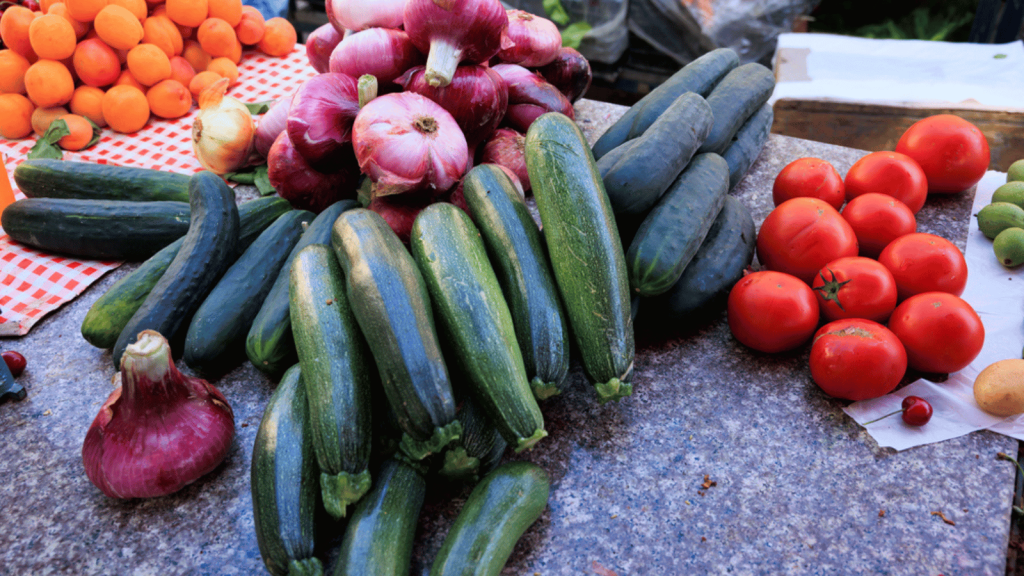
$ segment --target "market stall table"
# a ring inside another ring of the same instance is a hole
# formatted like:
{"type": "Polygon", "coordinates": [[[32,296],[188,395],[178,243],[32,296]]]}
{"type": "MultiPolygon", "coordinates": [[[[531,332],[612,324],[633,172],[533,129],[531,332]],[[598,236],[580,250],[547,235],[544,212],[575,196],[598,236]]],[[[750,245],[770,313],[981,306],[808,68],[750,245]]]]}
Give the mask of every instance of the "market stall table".
{"type": "MultiPolygon", "coordinates": [[[[995,575],[1004,573],[1014,481],[1014,465],[996,458],[997,452],[1016,454],[1017,440],[985,431],[901,452],[881,448],[809,380],[806,348],[780,356],[755,353],[732,339],[723,316],[697,333],[657,339],[639,332],[633,396],[602,407],[575,365],[566,392],[542,403],[549,436],[521,458],[541,464],[553,478],[549,507],[518,544],[504,574],[552,575],[788,574],[995,575]]],[[[79,325],[92,302],[133,267],[126,264],[39,323],[26,337],[0,340],[3,349],[20,349],[30,364],[19,380],[30,393],[25,402],[0,404],[0,572],[18,574],[264,574],[254,533],[248,477],[253,440],[273,383],[247,364],[215,382],[234,408],[237,434],[226,462],[210,475],[170,497],[122,502],[106,498],[86,478],[79,453],[86,430],[111,389],[111,354],[91,347],[79,335],[79,325]]],[[[843,174],[864,152],[774,135],[745,180],[734,191],[761,222],[771,208],[771,183],[782,166],[799,157],[814,156],[831,161],[843,174]]],[[[424,575],[468,492],[440,485],[430,487],[416,537],[413,573],[424,575]]],[[[972,192],[930,201],[918,215],[919,230],[947,236],[963,249],[970,216],[972,192]]],[[[624,108],[581,100],[577,117],[592,141],[624,108]]],[[[339,527],[324,524],[328,535],[339,527]]]]}

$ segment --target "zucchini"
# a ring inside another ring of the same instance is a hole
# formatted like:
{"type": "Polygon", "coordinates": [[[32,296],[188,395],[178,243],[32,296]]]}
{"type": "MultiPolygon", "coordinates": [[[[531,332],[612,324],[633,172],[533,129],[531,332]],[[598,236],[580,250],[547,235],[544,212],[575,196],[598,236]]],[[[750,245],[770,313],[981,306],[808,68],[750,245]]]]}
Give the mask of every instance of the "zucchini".
{"type": "Polygon", "coordinates": [[[697,155],[644,220],[632,242],[626,255],[631,289],[640,296],[649,297],[664,293],[674,285],[696,253],[722,208],[729,189],[729,168],[725,160],[715,154],[697,155]]]}
{"type": "Polygon", "coordinates": [[[455,351],[453,355],[471,396],[483,408],[507,442],[519,452],[532,447],[545,436],[543,416],[530,387],[510,312],[478,231],[464,211],[449,203],[434,203],[420,212],[413,223],[411,250],[424,279],[445,341],[455,351]]]}
{"type": "Polygon", "coordinates": [[[251,324],[290,253],[302,233],[304,223],[311,222],[316,215],[306,211],[293,210],[279,218],[263,232],[249,248],[233,263],[197,310],[191,321],[187,332],[183,358],[186,364],[198,373],[207,376],[219,376],[233,368],[244,356],[244,343],[251,324]]]}
{"type": "Polygon", "coordinates": [[[730,189],[735,187],[745,175],[758,157],[769,137],[774,119],[774,112],[771,104],[765,103],[754,115],[750,117],[737,133],[732,142],[726,150],[723,156],[729,166],[730,174],[730,189]]]}
{"type": "Polygon", "coordinates": [[[522,535],[540,516],[547,505],[550,487],[549,477],[543,469],[531,462],[517,461],[503,464],[485,477],[472,491],[444,540],[430,571],[430,576],[498,576],[522,535]]]}
{"type": "MultiPolygon", "coordinates": [[[[163,248],[130,273],[119,280],[94,302],[82,322],[81,332],[86,341],[99,348],[109,349],[113,347],[125,326],[174,259],[184,241],[183,237],[163,248]]],[[[290,204],[282,198],[274,196],[254,200],[244,203],[238,208],[240,228],[239,245],[241,249],[246,249],[262,231],[281,215],[291,210],[290,204]]]]}
{"type": "Polygon", "coordinates": [[[471,214],[478,226],[511,313],[518,343],[534,395],[541,400],[558,393],[569,367],[569,336],[567,323],[541,234],[522,197],[506,174],[496,165],[484,164],[472,169],[463,180],[464,195],[471,214]]]}
{"type": "Polygon", "coordinates": [[[134,343],[142,330],[153,329],[172,342],[183,323],[189,319],[224,272],[236,258],[239,233],[239,218],[233,192],[220,177],[208,170],[193,175],[189,187],[190,195],[191,223],[182,245],[167,269],[122,331],[113,349],[113,360],[115,367],[119,367],[122,354],[127,346],[134,343]]]}
{"type": "Polygon", "coordinates": [[[338,215],[345,210],[357,207],[358,203],[353,200],[342,200],[331,205],[315,217],[292,250],[256,316],[247,335],[245,348],[247,356],[254,366],[274,378],[297,360],[290,321],[288,292],[291,263],[299,250],[311,244],[329,244],[331,228],[338,215]]]}
{"type": "Polygon", "coordinates": [[[266,569],[274,576],[307,576],[322,575],[323,569],[320,560],[314,557],[315,535],[314,519],[317,506],[316,462],[314,457],[307,399],[298,364],[287,371],[266,406],[255,438],[250,475],[253,515],[258,546],[266,569]]]}
{"type": "Polygon", "coordinates": [[[672,103],[685,93],[692,92],[705,96],[710,93],[714,86],[730,71],[739,65],[738,55],[730,48],[720,48],[704,54],[686,65],[631,107],[598,139],[593,148],[594,157],[599,159],[622,144],[643,134],[672,103]]]}
{"type": "Polygon", "coordinates": [[[443,465],[439,472],[449,478],[469,480],[474,483],[478,481],[479,477],[488,473],[497,466],[504,454],[507,444],[489,418],[470,396],[462,396],[456,415],[462,425],[463,434],[456,442],[455,447],[446,451],[443,465]]]}
{"type": "Polygon", "coordinates": [[[527,166],[542,225],[555,279],[564,304],[585,372],[595,385],[600,401],[605,402],[632,394],[631,376],[634,358],[634,335],[630,312],[630,294],[623,250],[612,209],[593,158],[581,131],[571,119],[561,114],[549,113],[539,117],[528,130],[525,147],[527,166]]]}
{"type": "Polygon", "coordinates": [[[340,267],[328,246],[317,244],[305,247],[296,256],[290,269],[290,312],[292,329],[309,401],[314,447],[321,471],[320,480],[324,507],[335,518],[345,517],[347,506],[359,500],[370,487],[369,459],[372,440],[371,411],[372,366],[369,351],[349,305],[340,267]]]}
{"type": "Polygon", "coordinates": [[[440,451],[461,434],[461,426],[455,418],[455,404],[448,373],[438,339],[426,285],[413,259],[398,237],[380,215],[366,209],[359,208],[342,213],[335,222],[332,232],[332,246],[344,272],[349,300],[358,323],[371,348],[388,401],[402,430],[401,450],[415,462],[440,451]]]}
{"type": "Polygon", "coordinates": [[[711,108],[714,118],[714,125],[699,151],[721,154],[731,145],[733,138],[748,119],[768,101],[775,87],[775,78],[771,70],[755,61],[738,67],[728,73],[707,97],[707,101],[711,108]]]}
{"type": "Polygon", "coordinates": [[[4,232],[17,242],[48,252],[90,259],[139,261],[148,258],[186,233],[189,228],[190,212],[188,203],[167,201],[141,202],[37,198],[16,201],[5,208],[0,219],[4,232]]]}
{"type": "Polygon", "coordinates": [[[15,168],[13,178],[18,188],[29,198],[54,198],[100,200],[143,201],[171,201],[188,202],[189,175],[180,174],[142,168],[52,159],[27,159],[15,168]]]}
{"type": "Polygon", "coordinates": [[[382,464],[373,488],[355,507],[344,532],[337,561],[332,576],[409,576],[412,550],[418,519],[425,497],[426,485],[424,478],[412,467],[396,459],[389,459],[382,464]]]}

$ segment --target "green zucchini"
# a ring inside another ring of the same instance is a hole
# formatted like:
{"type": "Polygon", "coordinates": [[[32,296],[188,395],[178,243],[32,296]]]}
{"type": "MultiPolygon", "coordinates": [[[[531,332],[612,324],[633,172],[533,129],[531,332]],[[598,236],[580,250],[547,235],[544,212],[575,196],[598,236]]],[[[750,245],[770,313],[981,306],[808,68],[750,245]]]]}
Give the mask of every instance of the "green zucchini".
{"type": "Polygon", "coordinates": [[[430,576],[498,576],[522,535],[540,516],[547,505],[550,487],[549,477],[543,469],[531,462],[517,461],[503,464],[482,479],[469,496],[448,533],[432,565],[430,576]]]}
{"type": "Polygon", "coordinates": [[[491,420],[469,395],[463,395],[459,400],[459,406],[456,414],[463,428],[462,436],[456,441],[454,448],[446,451],[444,463],[439,472],[446,477],[477,482],[480,476],[487,474],[497,466],[507,448],[507,444],[495,427],[491,420]]]}
{"type": "Polygon", "coordinates": [[[634,292],[643,297],[655,296],[665,292],[674,285],[698,250],[722,208],[729,189],[729,166],[718,154],[702,154],[695,157],[645,219],[633,240],[626,255],[626,263],[629,271],[630,285],[634,292]]]}
{"type": "Polygon", "coordinates": [[[350,307],[340,267],[328,246],[316,244],[303,248],[296,256],[290,269],[290,311],[292,329],[309,401],[315,451],[321,471],[321,490],[325,509],[336,518],[345,517],[347,506],[357,501],[370,487],[371,479],[368,467],[372,440],[371,409],[372,364],[369,350],[350,307]]]}
{"type": "Polygon", "coordinates": [[[37,198],[18,200],[4,209],[0,218],[4,232],[17,242],[48,252],[91,259],[140,261],[148,258],[186,233],[189,228],[190,213],[188,203],[167,201],[141,202],[37,198]]]}
{"type": "Polygon", "coordinates": [[[455,350],[455,362],[464,377],[470,394],[489,416],[506,441],[519,452],[530,448],[547,435],[542,414],[530,386],[514,329],[512,316],[490,263],[479,232],[465,212],[450,203],[435,203],[422,210],[414,221],[411,237],[411,251],[426,283],[442,335],[450,347],[455,350]]]}
{"type": "Polygon", "coordinates": [[[255,438],[250,475],[253,515],[258,545],[265,567],[273,576],[319,576],[324,572],[320,560],[314,557],[315,535],[314,519],[317,506],[317,467],[314,454],[307,398],[298,364],[285,373],[266,406],[255,438]]]}
{"type": "Polygon", "coordinates": [[[189,201],[188,187],[190,179],[187,175],[142,168],[52,159],[27,159],[14,169],[13,178],[18,188],[29,198],[55,198],[101,200],[145,201],[189,201]]]}
{"type": "Polygon", "coordinates": [[[426,484],[420,473],[407,464],[395,459],[389,459],[382,464],[373,488],[354,508],[343,536],[337,561],[332,576],[409,576],[412,550],[419,515],[425,498],[426,484]]]}
{"type": "Polygon", "coordinates": [[[700,149],[700,153],[709,152],[723,154],[733,141],[733,138],[748,119],[752,116],[768,101],[775,87],[775,78],[771,70],[755,61],[738,67],[728,73],[707,97],[707,101],[711,108],[714,118],[714,125],[700,149]]]}
{"type": "Polygon", "coordinates": [[[623,250],[612,209],[593,158],[582,133],[572,120],[562,114],[548,113],[534,121],[527,133],[525,151],[528,171],[541,220],[556,282],[564,304],[585,372],[595,385],[600,401],[605,402],[632,394],[631,376],[634,358],[634,337],[628,279],[623,250]]]}
{"type": "Polygon", "coordinates": [[[367,209],[357,208],[342,213],[335,222],[332,232],[332,246],[344,272],[349,300],[359,325],[371,348],[388,401],[403,432],[400,449],[415,462],[433,453],[438,453],[461,434],[461,426],[455,417],[455,403],[447,369],[441,350],[425,282],[410,254],[397,236],[381,216],[367,209]]]}
{"type": "Polygon", "coordinates": [[[338,215],[345,210],[357,207],[358,203],[353,200],[343,200],[333,204],[317,215],[302,235],[292,250],[263,303],[250,328],[246,340],[246,354],[253,365],[270,376],[275,377],[297,360],[290,321],[288,292],[291,263],[299,250],[311,244],[329,244],[331,228],[338,215]]]}
{"type": "Polygon", "coordinates": [[[720,48],[704,54],[686,65],[631,107],[598,139],[593,148],[594,157],[599,159],[622,144],[643,134],[668,107],[680,96],[687,92],[693,92],[703,96],[709,94],[715,85],[731,70],[739,65],[738,55],[730,48],[720,48]]]}
{"type": "Polygon", "coordinates": [[[766,102],[740,129],[723,155],[729,166],[730,174],[730,189],[734,188],[746,174],[760,154],[769,137],[774,117],[773,107],[766,102]]]}
{"type": "Polygon", "coordinates": [[[568,326],[541,235],[522,197],[506,174],[495,165],[483,164],[472,169],[463,179],[465,199],[481,234],[511,313],[516,335],[533,392],[538,399],[544,399],[558,393],[569,367],[569,337],[568,326]]]}
{"type": "Polygon", "coordinates": [[[127,346],[134,343],[142,330],[153,329],[172,342],[181,325],[189,319],[224,272],[236,258],[239,235],[239,218],[233,192],[220,177],[208,170],[193,175],[189,185],[190,197],[191,223],[182,245],[166,271],[147,296],[141,307],[133,315],[119,336],[113,350],[114,367],[119,367],[122,354],[127,346]]]}
{"type": "MultiPolygon", "coordinates": [[[[82,322],[81,332],[86,341],[99,348],[109,349],[115,345],[118,337],[132,316],[142,304],[149,293],[162,276],[178,252],[184,241],[183,237],[163,248],[130,273],[119,280],[94,302],[82,322]]],[[[244,250],[278,217],[291,210],[290,204],[282,198],[274,196],[252,200],[243,204],[238,208],[239,218],[239,247],[244,250]]]]}

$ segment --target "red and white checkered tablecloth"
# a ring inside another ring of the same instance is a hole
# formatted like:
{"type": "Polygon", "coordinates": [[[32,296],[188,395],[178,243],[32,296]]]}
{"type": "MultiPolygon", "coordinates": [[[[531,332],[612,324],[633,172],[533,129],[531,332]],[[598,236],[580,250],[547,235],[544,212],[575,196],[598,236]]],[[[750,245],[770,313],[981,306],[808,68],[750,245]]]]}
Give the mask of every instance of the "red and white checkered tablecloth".
{"type": "MultiPolygon", "coordinates": [[[[45,253],[13,242],[0,230],[0,337],[24,335],[46,314],[75,297],[107,272],[119,266],[120,262],[82,260],[45,253]]],[[[174,120],[163,120],[152,116],[144,130],[126,136],[104,128],[102,139],[89,149],[78,152],[64,152],[64,159],[71,160],[141,167],[189,174],[202,170],[191,147],[191,127],[199,109],[194,108],[188,116],[174,120]]],[[[268,57],[258,52],[250,52],[244,55],[239,67],[239,81],[227,93],[244,102],[260,102],[280,98],[288,94],[303,81],[315,75],[316,71],[308,65],[304,46],[298,45],[293,53],[283,58],[268,57]]],[[[0,152],[3,156],[8,174],[23,160],[35,142],[35,137],[12,141],[0,139],[0,152]]],[[[25,198],[15,187],[15,198],[25,198]]]]}

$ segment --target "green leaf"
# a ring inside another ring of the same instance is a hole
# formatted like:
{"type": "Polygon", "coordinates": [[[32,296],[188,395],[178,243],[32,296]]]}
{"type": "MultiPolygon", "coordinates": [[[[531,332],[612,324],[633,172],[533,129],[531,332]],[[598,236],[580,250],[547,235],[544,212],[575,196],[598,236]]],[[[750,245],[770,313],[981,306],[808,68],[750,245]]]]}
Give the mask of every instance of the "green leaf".
{"type": "Polygon", "coordinates": [[[254,115],[258,115],[266,113],[274,102],[273,99],[269,101],[260,102],[254,103],[245,103],[245,105],[248,109],[250,113],[254,115]]]}
{"type": "Polygon", "coordinates": [[[1008,56],[1009,55],[1000,53],[1001,54],[998,54],[994,55],[994,59],[1004,59],[1008,57],[1008,56]]]}
{"type": "Polygon", "coordinates": [[[543,7],[549,18],[558,25],[564,26],[568,24],[571,19],[559,0],[543,0],[543,7]]]}
{"type": "Polygon", "coordinates": [[[52,121],[49,127],[27,154],[28,159],[46,158],[47,159],[62,159],[63,156],[62,151],[57,145],[58,140],[71,133],[66,122],[62,119],[57,119],[52,121]]]}
{"type": "Polygon", "coordinates": [[[562,42],[564,47],[578,48],[583,38],[591,29],[591,25],[585,22],[577,22],[565,28],[562,32],[562,42]]]}
{"type": "Polygon", "coordinates": [[[264,164],[256,167],[254,172],[255,176],[254,182],[262,197],[263,196],[267,196],[276,192],[276,190],[269,180],[268,166],[264,164]]]}
{"type": "Polygon", "coordinates": [[[255,185],[255,175],[254,171],[248,169],[241,172],[231,172],[224,175],[225,180],[245,185],[255,185]]]}
{"type": "Polygon", "coordinates": [[[102,129],[95,123],[90,119],[86,117],[86,119],[93,128],[93,136],[83,149],[89,148],[96,144],[101,138],[102,134],[102,129]]]}

